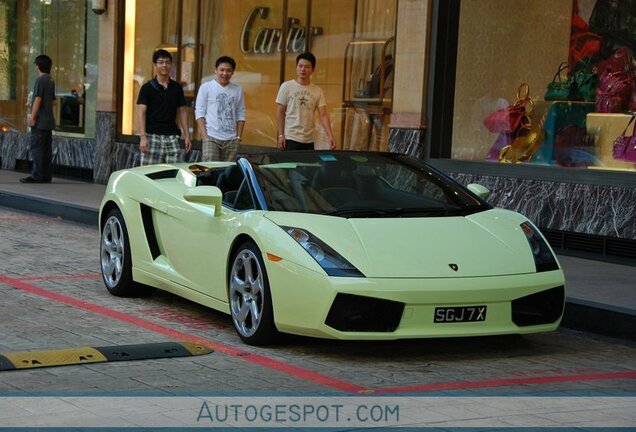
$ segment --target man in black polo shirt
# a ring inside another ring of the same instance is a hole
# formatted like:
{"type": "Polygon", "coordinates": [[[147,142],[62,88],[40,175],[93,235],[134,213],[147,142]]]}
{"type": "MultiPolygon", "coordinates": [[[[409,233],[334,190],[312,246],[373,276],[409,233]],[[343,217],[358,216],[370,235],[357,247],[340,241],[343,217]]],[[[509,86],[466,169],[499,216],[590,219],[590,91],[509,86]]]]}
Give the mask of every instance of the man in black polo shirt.
{"type": "Polygon", "coordinates": [[[177,109],[179,113],[179,122],[184,135],[186,154],[191,150],[191,143],[187,119],[186,103],[182,87],[169,76],[172,65],[172,55],[165,50],[158,50],[153,53],[153,62],[156,72],[156,76],[141,87],[137,102],[137,110],[140,141],[141,165],[145,165],[161,163],[175,163],[180,161],[180,147],[179,143],[180,131],[176,123],[177,109]]]}

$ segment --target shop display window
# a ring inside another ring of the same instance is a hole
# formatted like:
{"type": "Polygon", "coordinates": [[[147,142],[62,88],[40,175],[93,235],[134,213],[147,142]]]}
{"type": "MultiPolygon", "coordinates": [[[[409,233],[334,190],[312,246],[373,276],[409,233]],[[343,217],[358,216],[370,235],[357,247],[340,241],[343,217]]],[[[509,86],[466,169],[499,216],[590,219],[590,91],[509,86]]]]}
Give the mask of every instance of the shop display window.
{"type": "MultiPolygon", "coordinates": [[[[497,163],[537,165],[608,170],[634,170],[636,162],[613,151],[616,139],[620,137],[636,109],[636,3],[632,0],[535,0],[522,9],[504,8],[501,0],[461,1],[459,28],[451,158],[458,160],[485,161],[497,163]]],[[[631,128],[624,133],[631,135],[631,128]]]]}
{"type": "Polygon", "coordinates": [[[91,12],[91,2],[87,0],[49,0],[40,2],[30,2],[29,12],[31,25],[29,38],[32,57],[29,61],[29,92],[31,91],[37,75],[32,65],[34,56],[45,54],[52,58],[53,64],[51,74],[56,86],[56,100],[53,105],[56,122],[56,132],[63,134],[78,134],[88,137],[94,137],[95,107],[97,91],[97,55],[98,45],[96,16],[91,12]]]}
{"type": "MultiPolygon", "coordinates": [[[[332,128],[338,145],[351,138],[341,135],[342,115],[347,109],[343,99],[345,53],[348,43],[357,38],[390,39],[395,33],[396,0],[289,0],[285,2],[277,0],[246,0],[238,2],[231,0],[131,0],[126,2],[122,111],[121,134],[132,135],[137,133],[136,105],[137,95],[142,84],[153,77],[151,57],[154,50],[162,48],[172,51],[174,67],[172,77],[181,83],[189,103],[195,102],[197,92],[202,83],[214,79],[214,63],[219,56],[228,55],[236,59],[237,65],[232,81],[241,85],[244,91],[247,110],[247,119],[242,143],[250,146],[275,147],[277,133],[275,100],[281,82],[295,78],[295,59],[298,54],[308,49],[316,56],[318,62],[311,82],[321,87],[325,95],[332,128]]],[[[316,117],[317,133],[315,140],[317,148],[328,144],[326,136],[316,117]]],[[[388,117],[380,116],[379,121],[382,139],[388,143],[388,117]]],[[[191,106],[189,125],[192,137],[198,138],[191,106]]],[[[368,124],[370,117],[366,107],[357,107],[368,124]]]]}
{"type": "Polygon", "coordinates": [[[21,100],[22,66],[20,61],[18,48],[21,42],[22,32],[18,30],[22,10],[17,0],[0,0],[0,133],[12,130],[19,130],[23,128],[24,116],[23,110],[24,105],[21,100]]]}

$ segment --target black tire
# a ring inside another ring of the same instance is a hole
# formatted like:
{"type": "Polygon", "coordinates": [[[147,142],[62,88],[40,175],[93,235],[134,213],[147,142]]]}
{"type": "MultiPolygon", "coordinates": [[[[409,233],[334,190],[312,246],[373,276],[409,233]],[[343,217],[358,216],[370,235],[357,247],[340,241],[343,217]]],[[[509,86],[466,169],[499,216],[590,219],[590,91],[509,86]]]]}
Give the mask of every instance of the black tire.
{"type": "Polygon", "coordinates": [[[279,334],[275,326],[271,296],[267,274],[260,250],[253,241],[247,241],[240,245],[232,257],[228,283],[228,297],[232,321],[235,329],[240,338],[247,344],[257,346],[272,344],[278,340],[279,334]]]}
{"type": "Polygon", "coordinates": [[[132,276],[132,260],[130,244],[125,221],[121,212],[118,208],[114,208],[107,215],[101,229],[100,252],[100,266],[104,283],[108,291],[113,295],[122,297],[139,296],[145,295],[152,291],[151,288],[134,282],[132,276]]]}

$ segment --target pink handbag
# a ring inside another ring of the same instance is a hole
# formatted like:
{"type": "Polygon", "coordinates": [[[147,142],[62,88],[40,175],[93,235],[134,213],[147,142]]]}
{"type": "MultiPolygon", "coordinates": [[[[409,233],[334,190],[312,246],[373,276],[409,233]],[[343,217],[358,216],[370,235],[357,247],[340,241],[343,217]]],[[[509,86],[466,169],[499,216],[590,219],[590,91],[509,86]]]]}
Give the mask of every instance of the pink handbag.
{"type": "Polygon", "coordinates": [[[515,103],[503,109],[493,112],[484,119],[483,123],[490,132],[495,133],[506,133],[504,134],[516,133],[521,128],[527,128],[530,123],[530,119],[529,115],[533,108],[534,103],[529,96],[529,85],[526,83],[522,83],[517,90],[515,103]]]}
{"type": "Polygon", "coordinates": [[[633,85],[631,81],[631,77],[622,72],[607,72],[601,75],[600,84],[596,92],[596,112],[605,113],[616,113],[626,111],[628,107],[631,94],[633,90],[633,85]]]}
{"type": "Polygon", "coordinates": [[[612,152],[614,160],[623,160],[629,162],[636,163],[636,123],[633,121],[636,119],[636,115],[633,115],[629,122],[620,136],[618,136],[614,142],[612,152]],[[625,136],[627,130],[632,123],[634,123],[631,136],[625,136]]]}

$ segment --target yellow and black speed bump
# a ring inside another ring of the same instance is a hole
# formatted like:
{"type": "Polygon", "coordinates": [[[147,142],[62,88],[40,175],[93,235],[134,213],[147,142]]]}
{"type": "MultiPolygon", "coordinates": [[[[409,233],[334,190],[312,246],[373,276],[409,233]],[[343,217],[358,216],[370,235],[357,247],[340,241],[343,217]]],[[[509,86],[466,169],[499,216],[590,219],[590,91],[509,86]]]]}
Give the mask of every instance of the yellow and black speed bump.
{"type": "Polygon", "coordinates": [[[213,350],[206,346],[184,342],[165,342],[161,343],[140,344],[102,347],[84,347],[31,352],[20,352],[0,354],[0,371],[55,366],[72,365],[113,361],[125,361],[193,356],[211,353],[213,350]]]}

